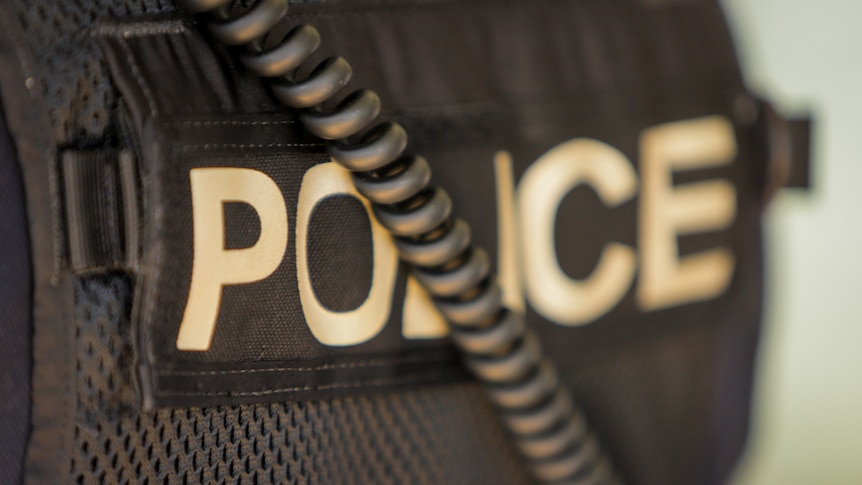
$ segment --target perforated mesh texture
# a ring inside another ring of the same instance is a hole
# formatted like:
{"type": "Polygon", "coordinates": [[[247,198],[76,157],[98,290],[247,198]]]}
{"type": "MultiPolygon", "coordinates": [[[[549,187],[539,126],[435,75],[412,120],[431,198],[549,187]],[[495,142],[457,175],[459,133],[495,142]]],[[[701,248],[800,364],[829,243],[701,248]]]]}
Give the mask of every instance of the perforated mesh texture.
{"type": "Polygon", "coordinates": [[[468,384],[429,387],[364,397],[308,402],[207,408],[166,409],[141,413],[134,404],[129,328],[130,281],[125,276],[113,275],[78,280],[76,287],[78,334],[76,341],[78,396],[71,476],[78,483],[500,483],[526,483],[524,471],[478,387],[468,384]]]}
{"type": "MultiPolygon", "coordinates": [[[[97,19],[109,17],[127,17],[148,14],[168,13],[176,10],[176,2],[171,0],[31,0],[14,5],[20,10],[17,16],[24,32],[35,34],[23,36],[24,48],[33,55],[33,65],[29,66],[37,88],[41,90],[49,109],[55,138],[60,145],[72,144],[77,145],[100,141],[109,132],[112,111],[117,107],[117,94],[110,82],[108,70],[95,38],[90,35],[89,29],[97,19]]],[[[291,3],[315,3],[315,0],[291,0],[291,3]]]]}
{"type": "Polygon", "coordinates": [[[101,137],[107,128],[110,120],[110,112],[116,105],[116,95],[110,84],[106,66],[101,57],[97,43],[89,34],[88,29],[96,19],[107,16],[120,17],[148,13],[168,12],[174,9],[174,2],[169,0],[140,0],[119,2],[115,0],[67,0],[61,1],[39,0],[28,2],[21,2],[19,20],[26,32],[33,32],[39,35],[26,35],[24,39],[28,51],[32,53],[36,71],[31,74],[39,78],[34,80],[42,91],[51,112],[55,138],[62,144],[101,137]]]}

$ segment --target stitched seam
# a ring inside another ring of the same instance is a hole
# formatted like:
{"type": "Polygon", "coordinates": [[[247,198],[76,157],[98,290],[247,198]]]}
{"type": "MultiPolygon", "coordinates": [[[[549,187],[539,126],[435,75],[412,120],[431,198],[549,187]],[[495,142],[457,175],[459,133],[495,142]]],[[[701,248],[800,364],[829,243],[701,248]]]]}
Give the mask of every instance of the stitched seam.
{"type": "Polygon", "coordinates": [[[169,391],[161,392],[160,395],[171,396],[227,396],[231,397],[244,396],[262,396],[283,393],[303,391],[318,391],[340,389],[346,389],[364,387],[377,387],[396,384],[403,384],[417,382],[423,380],[436,380],[441,379],[423,374],[413,374],[415,375],[405,376],[394,378],[380,378],[362,381],[354,381],[342,383],[325,384],[313,386],[299,386],[264,390],[262,391],[245,391],[235,392],[231,391],[211,392],[189,391],[169,391]]]}
{"type": "Polygon", "coordinates": [[[141,72],[134,55],[124,37],[119,43],[122,47],[127,56],[132,73],[137,83],[141,89],[153,117],[158,116],[158,111],[155,105],[154,99],[148,85],[146,83],[141,74],[141,72]]]}
{"type": "Polygon", "coordinates": [[[127,22],[117,21],[112,20],[108,21],[100,21],[87,33],[92,37],[120,37],[125,38],[161,35],[176,35],[188,33],[191,29],[187,19],[181,18],[168,18],[164,20],[151,20],[127,22]]]}
{"type": "Polygon", "coordinates": [[[325,144],[317,143],[270,143],[268,144],[188,144],[182,146],[182,151],[190,151],[198,149],[207,150],[211,150],[237,148],[270,148],[293,147],[316,147],[325,146],[325,144]]]}
{"type": "Polygon", "coordinates": [[[419,363],[442,362],[452,360],[439,357],[426,357],[409,357],[389,359],[375,359],[348,363],[334,364],[324,364],[319,366],[303,367],[276,367],[257,369],[241,369],[218,371],[178,371],[156,372],[160,376],[180,376],[187,375],[192,376],[242,374],[284,371],[311,371],[337,369],[366,368],[371,367],[379,367],[389,365],[407,363],[419,363]]]}
{"type": "Polygon", "coordinates": [[[245,121],[239,120],[208,120],[198,121],[185,120],[181,121],[170,121],[162,123],[163,126],[174,127],[193,127],[232,126],[255,126],[282,125],[299,123],[295,120],[254,121],[254,120],[245,121]]]}

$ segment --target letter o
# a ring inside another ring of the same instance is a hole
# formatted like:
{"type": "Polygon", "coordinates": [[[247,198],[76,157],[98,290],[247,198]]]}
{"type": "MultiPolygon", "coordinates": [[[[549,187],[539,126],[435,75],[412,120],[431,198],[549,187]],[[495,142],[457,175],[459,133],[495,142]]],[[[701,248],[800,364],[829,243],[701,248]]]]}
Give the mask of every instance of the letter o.
{"type": "Polygon", "coordinates": [[[356,345],[371,339],[383,329],[389,318],[398,264],[398,254],[389,234],[371,214],[369,202],[358,193],[353,185],[348,171],[331,161],[311,167],[302,179],[297,209],[296,246],[297,277],[301,303],[310,330],[317,340],[328,346],[345,346],[356,345]],[[334,195],[351,195],[361,201],[368,212],[371,225],[374,260],[372,282],[367,298],[358,308],[345,312],[335,312],[324,307],[316,297],[310,279],[307,257],[308,225],[315,206],[321,201],[334,195]]]}

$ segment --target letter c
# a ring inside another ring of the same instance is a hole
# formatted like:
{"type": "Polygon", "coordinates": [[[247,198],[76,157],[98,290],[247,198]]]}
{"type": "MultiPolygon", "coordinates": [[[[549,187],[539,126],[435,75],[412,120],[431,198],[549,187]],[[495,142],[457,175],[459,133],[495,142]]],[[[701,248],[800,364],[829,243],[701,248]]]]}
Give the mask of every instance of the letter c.
{"type": "MultiPolygon", "coordinates": [[[[605,314],[622,298],[632,282],[636,266],[636,257],[633,248],[616,242],[607,243],[593,273],[586,279],[581,281],[570,278],[559,265],[554,239],[554,227],[557,211],[564,197],[580,183],[587,183],[594,187],[602,201],[609,206],[619,205],[634,196],[637,190],[637,178],[629,161],[621,152],[602,142],[586,139],[576,139],[557,146],[546,153],[530,166],[523,176],[518,191],[525,279],[528,298],[533,308],[548,319],[560,324],[570,326],[585,324],[605,314]]],[[[578,229],[588,231],[588,227],[578,229]]]]}

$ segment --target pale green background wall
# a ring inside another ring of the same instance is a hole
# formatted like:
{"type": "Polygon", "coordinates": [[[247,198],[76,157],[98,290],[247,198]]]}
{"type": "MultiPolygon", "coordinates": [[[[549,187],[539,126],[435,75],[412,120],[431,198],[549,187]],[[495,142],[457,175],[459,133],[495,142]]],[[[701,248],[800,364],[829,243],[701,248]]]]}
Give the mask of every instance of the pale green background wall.
{"type": "Polygon", "coordinates": [[[758,372],[754,420],[749,453],[738,472],[734,485],[862,484],[862,0],[724,0],[727,13],[737,36],[740,53],[751,86],[769,94],[783,110],[809,106],[815,108],[818,122],[815,143],[815,191],[809,195],[785,192],[776,200],[767,217],[770,285],[767,319],[758,372]]]}

